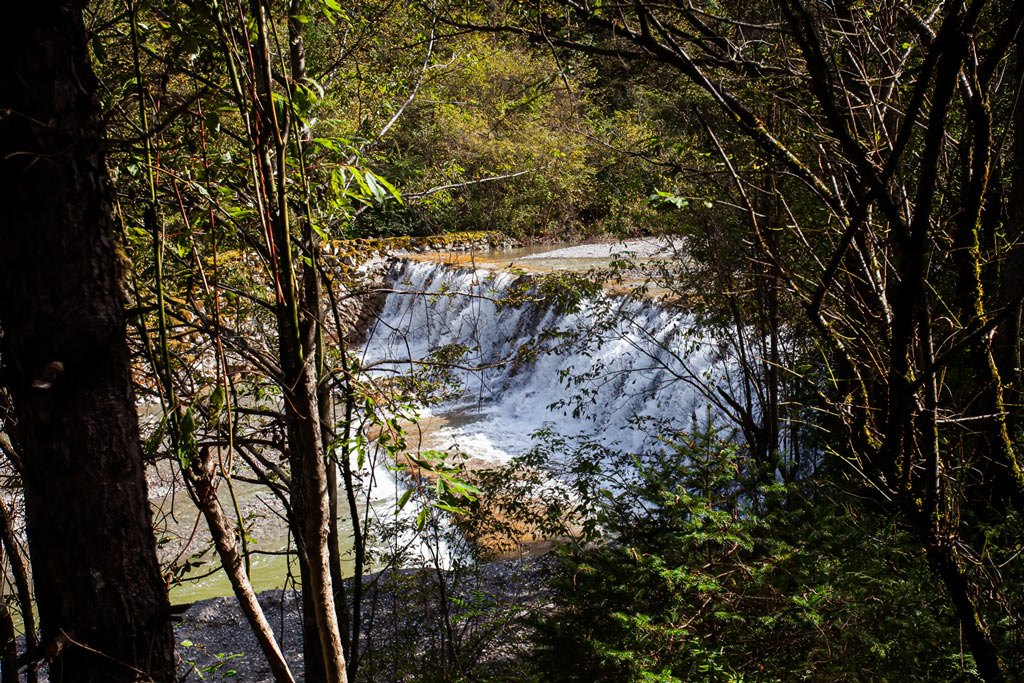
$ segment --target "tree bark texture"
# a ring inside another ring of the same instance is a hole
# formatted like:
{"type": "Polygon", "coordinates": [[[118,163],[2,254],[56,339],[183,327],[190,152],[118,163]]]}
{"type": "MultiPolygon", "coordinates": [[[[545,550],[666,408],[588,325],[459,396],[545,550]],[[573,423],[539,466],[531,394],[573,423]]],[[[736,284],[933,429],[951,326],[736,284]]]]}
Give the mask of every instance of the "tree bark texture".
{"type": "MultiPolygon", "coordinates": [[[[295,378],[294,389],[286,394],[286,415],[291,467],[291,499],[293,515],[292,523],[303,567],[302,587],[307,648],[311,649],[309,628],[315,624],[322,662],[315,662],[306,652],[307,680],[315,680],[322,666],[323,680],[329,683],[341,683],[347,679],[339,624],[335,607],[328,546],[329,530],[329,505],[326,464],[321,448],[322,443],[316,392],[316,379],[311,356],[308,361],[284,370],[286,378],[295,378]]],[[[303,357],[297,349],[286,349],[282,343],[282,356],[293,363],[303,357]]],[[[311,352],[311,345],[303,345],[311,352]]]]}
{"type": "Polygon", "coordinates": [[[120,288],[118,282],[103,138],[80,4],[61,0],[41,0],[11,5],[0,27],[0,145],[0,182],[6,198],[0,234],[0,322],[3,332],[3,379],[12,396],[21,442],[29,543],[43,643],[62,645],[51,665],[51,680],[64,682],[173,680],[174,657],[167,598],[158,566],[140,450],[120,288]]]}

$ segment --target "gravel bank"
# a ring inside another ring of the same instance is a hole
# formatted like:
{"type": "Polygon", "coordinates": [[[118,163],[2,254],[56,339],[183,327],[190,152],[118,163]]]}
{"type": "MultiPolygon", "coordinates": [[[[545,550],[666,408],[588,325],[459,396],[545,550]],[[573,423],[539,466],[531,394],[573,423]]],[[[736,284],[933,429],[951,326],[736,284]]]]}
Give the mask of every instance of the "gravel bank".
{"type": "MultiPolygon", "coordinates": [[[[378,681],[413,681],[425,666],[444,666],[452,647],[459,655],[460,667],[482,673],[511,672],[525,654],[527,629],[525,618],[529,611],[548,602],[543,580],[551,561],[543,558],[526,558],[479,565],[457,571],[403,570],[366,576],[367,594],[363,602],[363,623],[368,637],[361,646],[360,679],[378,681]]],[[[268,683],[273,680],[254,638],[233,598],[216,598],[195,603],[183,613],[175,631],[179,661],[179,681],[222,680],[268,683]]],[[[260,594],[260,600],[297,680],[303,679],[300,597],[297,592],[276,590],[260,594]]]]}

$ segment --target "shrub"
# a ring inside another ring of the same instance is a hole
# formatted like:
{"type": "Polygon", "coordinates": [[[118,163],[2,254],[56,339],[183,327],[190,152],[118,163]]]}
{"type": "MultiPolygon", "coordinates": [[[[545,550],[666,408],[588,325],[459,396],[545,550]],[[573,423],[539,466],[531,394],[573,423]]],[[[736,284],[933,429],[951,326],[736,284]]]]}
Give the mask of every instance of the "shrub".
{"type": "Polygon", "coordinates": [[[968,680],[972,675],[972,659],[960,652],[953,615],[944,611],[941,592],[906,535],[849,504],[839,504],[840,492],[826,485],[749,485],[743,448],[721,441],[712,434],[675,436],[667,452],[624,458],[614,465],[623,487],[591,498],[605,501],[591,511],[603,520],[604,542],[567,545],[561,551],[554,585],[556,609],[537,621],[538,665],[543,680],[632,682],[804,680],[853,681],[968,680]],[[633,476],[620,476],[628,465],[633,476]]]}

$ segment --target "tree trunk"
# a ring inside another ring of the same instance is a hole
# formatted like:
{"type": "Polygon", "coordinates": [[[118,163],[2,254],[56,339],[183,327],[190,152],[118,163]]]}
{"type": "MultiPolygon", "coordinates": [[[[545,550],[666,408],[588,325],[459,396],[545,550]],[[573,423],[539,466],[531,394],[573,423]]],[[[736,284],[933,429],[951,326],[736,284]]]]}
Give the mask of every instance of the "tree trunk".
{"type": "MultiPolygon", "coordinates": [[[[277,203],[272,222],[279,263],[277,273],[283,284],[284,298],[278,302],[278,328],[291,474],[292,525],[299,551],[302,579],[306,679],[311,682],[342,683],[348,679],[338,614],[335,604],[329,545],[331,522],[326,454],[324,450],[318,387],[319,379],[316,361],[317,334],[320,321],[320,291],[314,263],[305,267],[300,288],[292,263],[291,232],[286,177],[290,114],[275,119],[276,132],[274,143],[277,166],[275,177],[277,203]],[[315,623],[315,635],[308,632],[315,623]]],[[[289,19],[290,76],[295,83],[305,82],[305,53],[300,21],[289,19]]],[[[257,18],[261,33],[262,69],[264,74],[270,74],[270,63],[262,17],[257,18]]],[[[315,261],[311,226],[306,224],[303,231],[303,242],[309,251],[308,258],[315,261]]],[[[292,11],[300,9],[300,3],[291,2],[292,11]]],[[[270,86],[268,81],[265,90],[269,100],[270,86]]],[[[293,143],[300,147],[301,139],[293,143]]]]}
{"type": "Polygon", "coordinates": [[[990,635],[971,597],[969,584],[957,565],[948,547],[933,537],[927,541],[926,554],[933,571],[938,575],[948,592],[951,604],[959,622],[964,639],[973,655],[982,679],[988,683],[999,683],[1006,680],[1001,662],[990,635]]]}
{"type": "Polygon", "coordinates": [[[54,0],[13,4],[0,28],[0,94],[0,137],[7,147],[0,155],[0,182],[5,194],[4,219],[0,226],[0,316],[4,381],[10,391],[21,437],[29,541],[43,643],[60,646],[51,667],[51,681],[135,681],[144,675],[158,681],[173,681],[174,657],[167,598],[159,570],[142,465],[121,298],[117,276],[108,185],[102,145],[103,135],[79,3],[54,0]]]}
{"type": "Polygon", "coordinates": [[[188,482],[193,488],[196,501],[206,520],[224,569],[229,578],[239,604],[278,683],[294,683],[294,679],[269,623],[259,603],[248,576],[229,521],[223,513],[217,494],[217,488],[215,482],[216,468],[208,449],[204,448],[191,464],[188,473],[188,482]]]}
{"type": "MultiPolygon", "coordinates": [[[[297,378],[286,370],[286,377],[295,377],[294,389],[286,394],[286,415],[291,467],[291,497],[293,516],[292,522],[300,555],[300,561],[305,564],[302,580],[303,605],[311,614],[304,614],[305,631],[310,626],[309,617],[313,618],[320,647],[324,678],[329,683],[340,683],[347,679],[339,625],[335,608],[328,547],[329,525],[329,507],[325,459],[321,450],[320,424],[316,396],[316,380],[311,357],[309,362],[301,363],[297,378]]],[[[307,670],[307,681],[314,679],[307,670]]],[[[306,656],[307,668],[311,658],[306,656]]]]}
{"type": "MultiPolygon", "coordinates": [[[[2,663],[2,675],[0,675],[0,683],[19,683],[18,668],[18,652],[16,642],[16,635],[13,620],[4,595],[4,582],[0,578],[0,663],[2,663]]],[[[6,571],[6,564],[2,548],[0,548],[0,569],[6,571]]]]}
{"type": "MultiPolygon", "coordinates": [[[[13,577],[22,617],[26,651],[32,651],[37,647],[38,643],[28,571],[11,522],[10,516],[2,501],[0,501],[0,540],[10,563],[10,572],[13,577]]],[[[37,673],[30,667],[27,673],[27,683],[36,683],[38,679],[37,673]]]]}
{"type": "MultiPolygon", "coordinates": [[[[1018,91],[1014,108],[1012,156],[1010,161],[1011,177],[1005,232],[1008,251],[1000,272],[1000,308],[1009,308],[1007,318],[997,329],[992,343],[1000,375],[1007,384],[1007,402],[1013,404],[1019,403],[1024,389],[1021,379],[1023,375],[1021,353],[1021,339],[1024,310],[1019,299],[1024,293],[1024,196],[1024,103],[1021,99],[1024,95],[1018,91]]],[[[1024,36],[1018,36],[1016,43],[1015,80],[1019,83],[1024,76],[1024,36]]],[[[1011,436],[1015,436],[1016,428],[1020,427],[1016,415],[1011,413],[1011,436]]]]}

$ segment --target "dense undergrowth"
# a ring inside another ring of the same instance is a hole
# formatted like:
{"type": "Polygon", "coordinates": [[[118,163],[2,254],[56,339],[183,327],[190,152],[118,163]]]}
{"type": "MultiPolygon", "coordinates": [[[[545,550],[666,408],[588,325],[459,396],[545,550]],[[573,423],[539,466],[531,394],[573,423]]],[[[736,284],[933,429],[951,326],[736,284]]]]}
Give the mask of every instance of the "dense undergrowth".
{"type": "Polygon", "coordinates": [[[539,620],[538,680],[642,682],[804,680],[831,681],[908,681],[969,680],[975,673],[970,655],[961,651],[956,626],[910,538],[891,522],[871,514],[830,483],[819,481],[783,486],[758,483],[744,461],[743,448],[720,441],[712,434],[681,436],[667,455],[638,458],[639,477],[598,512],[606,532],[604,542],[562,548],[555,580],[555,609],[539,620]]]}
{"type": "MultiPolygon", "coordinates": [[[[720,438],[713,430],[689,434],[674,433],[663,451],[620,455],[591,443],[571,444],[544,432],[534,449],[503,470],[481,474],[486,502],[464,526],[491,535],[503,532],[520,544],[525,530],[560,539],[550,554],[529,562],[530,600],[515,604],[494,599],[495,587],[470,566],[457,567],[447,576],[459,597],[448,596],[450,612],[442,617],[434,575],[428,571],[409,591],[404,631],[387,638],[370,668],[408,664],[405,681],[548,681],[653,683],[759,681],[971,681],[979,676],[970,653],[963,648],[956,620],[911,535],[827,478],[787,485],[768,483],[757,472],[743,447],[720,438]],[[566,488],[539,498],[537,486],[552,483],[540,466],[560,471],[566,488]],[[444,623],[454,624],[458,636],[449,650],[442,647],[444,623]],[[397,653],[419,651],[419,669],[397,653]]],[[[390,680],[382,669],[372,680],[390,680]]]]}

